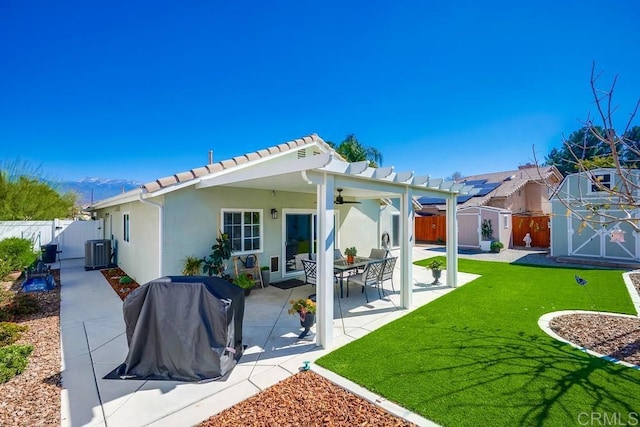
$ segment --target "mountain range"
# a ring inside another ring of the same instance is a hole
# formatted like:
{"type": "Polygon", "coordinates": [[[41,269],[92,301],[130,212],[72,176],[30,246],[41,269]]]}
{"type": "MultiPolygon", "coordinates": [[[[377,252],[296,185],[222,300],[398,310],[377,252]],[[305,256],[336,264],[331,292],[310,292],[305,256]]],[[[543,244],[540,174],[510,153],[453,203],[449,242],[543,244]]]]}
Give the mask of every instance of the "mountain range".
{"type": "Polygon", "coordinates": [[[85,207],[91,204],[117,195],[139,187],[142,183],[130,180],[116,179],[84,178],[78,181],[65,181],[56,183],[56,187],[62,192],[72,191],[78,194],[78,202],[81,206],[85,207]]]}

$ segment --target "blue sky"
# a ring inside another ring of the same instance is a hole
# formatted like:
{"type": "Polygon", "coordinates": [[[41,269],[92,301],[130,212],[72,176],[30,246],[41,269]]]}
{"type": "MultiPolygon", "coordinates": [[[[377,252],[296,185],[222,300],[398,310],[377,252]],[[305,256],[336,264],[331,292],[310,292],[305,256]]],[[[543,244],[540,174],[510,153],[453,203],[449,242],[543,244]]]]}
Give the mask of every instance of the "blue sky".
{"type": "Polygon", "coordinates": [[[511,169],[533,160],[533,145],[540,158],[561,144],[562,135],[571,133],[594,107],[589,81],[592,62],[603,72],[603,89],[618,75],[616,102],[622,124],[640,96],[640,57],[637,53],[640,3],[633,1],[538,1],[534,2],[328,1],[162,1],[58,2],[2,0],[0,8],[0,161],[22,160],[39,166],[48,176],[66,180],[91,177],[131,179],[144,182],[206,164],[209,149],[217,161],[314,133],[336,143],[353,132],[364,145],[374,146],[384,154],[383,165],[444,178],[457,171],[467,175],[511,169]]]}

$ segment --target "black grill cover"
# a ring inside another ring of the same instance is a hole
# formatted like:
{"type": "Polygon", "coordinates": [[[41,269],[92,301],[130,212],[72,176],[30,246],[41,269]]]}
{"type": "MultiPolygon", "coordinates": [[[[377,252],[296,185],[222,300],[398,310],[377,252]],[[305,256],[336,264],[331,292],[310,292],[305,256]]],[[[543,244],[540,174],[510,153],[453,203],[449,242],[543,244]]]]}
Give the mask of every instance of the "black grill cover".
{"type": "Polygon", "coordinates": [[[151,281],[135,290],[125,299],[123,308],[129,351],[125,362],[113,372],[121,379],[134,379],[188,381],[219,380],[232,371],[242,354],[242,326],[245,297],[242,289],[221,278],[201,276],[168,276],[151,281]]]}

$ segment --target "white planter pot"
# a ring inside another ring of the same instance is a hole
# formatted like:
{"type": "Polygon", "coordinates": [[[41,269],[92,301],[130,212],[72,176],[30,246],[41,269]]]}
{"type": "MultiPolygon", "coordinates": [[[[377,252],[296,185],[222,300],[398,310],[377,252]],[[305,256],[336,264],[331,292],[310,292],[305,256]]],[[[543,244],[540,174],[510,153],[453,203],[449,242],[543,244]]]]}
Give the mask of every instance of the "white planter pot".
{"type": "Polygon", "coordinates": [[[481,240],[480,242],[480,246],[481,250],[486,252],[490,251],[490,249],[492,241],[488,240],[481,240]]]}

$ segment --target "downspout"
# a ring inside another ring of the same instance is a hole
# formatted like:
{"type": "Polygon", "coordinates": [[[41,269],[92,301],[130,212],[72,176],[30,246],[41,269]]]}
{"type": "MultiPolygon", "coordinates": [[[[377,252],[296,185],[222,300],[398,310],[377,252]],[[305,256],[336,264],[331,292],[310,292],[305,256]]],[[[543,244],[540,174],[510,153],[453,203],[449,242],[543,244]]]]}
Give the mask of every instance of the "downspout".
{"type": "Polygon", "coordinates": [[[150,205],[155,206],[158,210],[158,277],[163,277],[163,213],[163,205],[157,202],[147,200],[143,198],[143,191],[141,190],[138,196],[141,203],[150,205]]]}

